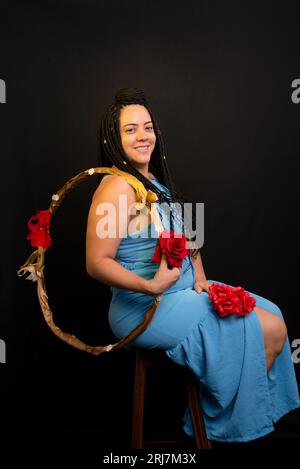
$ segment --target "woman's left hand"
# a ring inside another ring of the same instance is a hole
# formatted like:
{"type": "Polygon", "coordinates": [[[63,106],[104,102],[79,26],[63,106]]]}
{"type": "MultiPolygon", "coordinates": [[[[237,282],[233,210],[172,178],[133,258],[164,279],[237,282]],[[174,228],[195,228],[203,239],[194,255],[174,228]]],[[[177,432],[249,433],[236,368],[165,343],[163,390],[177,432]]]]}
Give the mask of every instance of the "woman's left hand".
{"type": "Polygon", "coordinates": [[[196,280],[194,284],[194,290],[198,293],[200,294],[203,290],[204,291],[208,293],[209,293],[209,289],[211,285],[207,280],[201,280],[203,281],[197,280],[196,280]]]}

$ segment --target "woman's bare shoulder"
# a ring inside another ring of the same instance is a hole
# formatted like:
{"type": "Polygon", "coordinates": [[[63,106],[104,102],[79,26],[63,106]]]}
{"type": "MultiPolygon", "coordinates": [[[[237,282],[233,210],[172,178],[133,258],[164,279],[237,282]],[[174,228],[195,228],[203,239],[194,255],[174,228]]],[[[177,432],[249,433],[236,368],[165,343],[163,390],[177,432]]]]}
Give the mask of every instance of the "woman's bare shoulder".
{"type": "Polygon", "coordinates": [[[94,193],[93,200],[101,197],[110,198],[115,198],[116,194],[126,194],[129,196],[135,196],[135,192],[133,188],[122,176],[116,175],[110,175],[110,176],[101,181],[94,193]]]}

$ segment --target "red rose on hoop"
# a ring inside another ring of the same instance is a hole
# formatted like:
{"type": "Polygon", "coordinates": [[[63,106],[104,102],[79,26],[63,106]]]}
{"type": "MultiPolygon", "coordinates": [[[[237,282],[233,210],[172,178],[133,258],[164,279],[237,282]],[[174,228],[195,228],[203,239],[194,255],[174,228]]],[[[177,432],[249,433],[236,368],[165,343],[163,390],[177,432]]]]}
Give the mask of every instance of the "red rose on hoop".
{"type": "Polygon", "coordinates": [[[175,233],[171,231],[164,230],[160,235],[155,251],[152,258],[152,262],[160,263],[161,261],[162,254],[166,255],[168,265],[174,267],[182,267],[182,260],[187,256],[189,252],[186,248],[186,244],[187,240],[184,234],[180,234],[180,237],[175,237],[175,235],[179,235],[179,233],[175,233]]]}
{"type": "Polygon", "coordinates": [[[27,226],[30,231],[26,238],[26,239],[31,241],[31,245],[34,247],[41,247],[46,250],[51,245],[50,228],[50,223],[51,215],[49,210],[43,210],[32,216],[28,221],[27,226]]]}
{"type": "Polygon", "coordinates": [[[212,283],[209,289],[209,297],[212,303],[213,307],[219,315],[219,316],[223,318],[229,315],[234,314],[238,316],[246,316],[252,311],[256,304],[255,298],[251,297],[248,292],[245,292],[243,288],[239,286],[237,287],[231,287],[227,285],[220,285],[216,283],[212,283]]]}

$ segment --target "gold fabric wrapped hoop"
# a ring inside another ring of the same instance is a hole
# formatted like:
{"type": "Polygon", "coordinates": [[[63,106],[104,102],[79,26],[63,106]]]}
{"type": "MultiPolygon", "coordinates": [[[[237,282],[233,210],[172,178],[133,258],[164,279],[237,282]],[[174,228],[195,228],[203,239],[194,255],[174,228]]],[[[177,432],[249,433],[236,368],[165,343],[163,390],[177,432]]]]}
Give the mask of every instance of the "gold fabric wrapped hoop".
{"type": "MultiPolygon", "coordinates": [[[[44,274],[45,260],[45,256],[46,248],[38,247],[29,257],[17,272],[19,277],[29,273],[26,279],[37,283],[37,292],[40,305],[46,322],[53,333],[62,340],[72,346],[80,350],[96,355],[118,349],[124,346],[133,340],[147,328],[151,321],[161,301],[162,295],[156,296],[153,303],[145,315],[143,322],[137,326],[125,337],[116,343],[105,346],[92,346],[86,344],[73,335],[63,331],[54,323],[53,314],[48,303],[44,274]]],[[[60,190],[53,194],[49,210],[51,218],[68,192],[72,190],[75,186],[93,174],[105,173],[118,175],[124,177],[129,184],[135,189],[136,194],[137,204],[145,205],[149,210],[152,203],[157,201],[157,195],[151,190],[147,191],[143,184],[136,178],[130,174],[120,170],[114,165],[111,167],[103,167],[91,168],[81,172],[66,182],[60,190]]],[[[152,207],[153,221],[159,234],[163,231],[163,227],[158,213],[156,207],[152,207]]]]}

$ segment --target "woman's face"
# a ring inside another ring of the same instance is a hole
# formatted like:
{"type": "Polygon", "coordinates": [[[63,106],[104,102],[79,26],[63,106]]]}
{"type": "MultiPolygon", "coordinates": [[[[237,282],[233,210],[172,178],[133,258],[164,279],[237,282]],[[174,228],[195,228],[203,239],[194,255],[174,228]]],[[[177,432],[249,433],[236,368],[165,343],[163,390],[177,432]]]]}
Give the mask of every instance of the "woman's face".
{"type": "Polygon", "coordinates": [[[128,159],[133,166],[137,169],[147,168],[150,161],[151,155],[154,149],[156,141],[156,137],[150,115],[147,109],[143,106],[138,104],[128,105],[121,109],[120,116],[120,132],[122,145],[128,159]]]}

